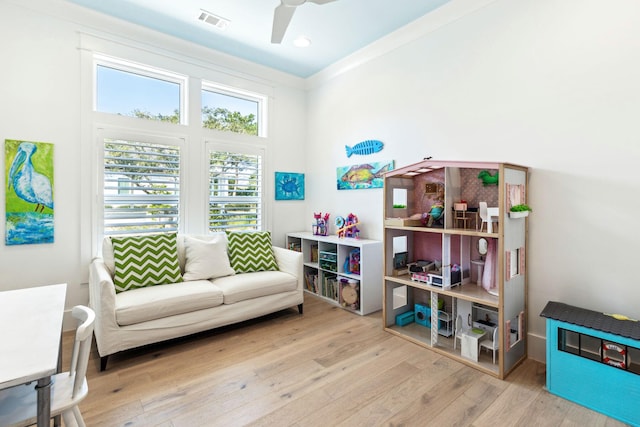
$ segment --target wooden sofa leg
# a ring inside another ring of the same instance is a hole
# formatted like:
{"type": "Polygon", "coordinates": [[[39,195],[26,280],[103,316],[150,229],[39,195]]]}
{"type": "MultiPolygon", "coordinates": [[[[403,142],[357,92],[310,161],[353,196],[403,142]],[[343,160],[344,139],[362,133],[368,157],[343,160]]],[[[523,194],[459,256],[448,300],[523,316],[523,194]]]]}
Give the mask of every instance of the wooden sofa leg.
{"type": "Polygon", "coordinates": [[[100,358],[100,371],[102,372],[106,370],[108,358],[108,355],[100,358]]]}
{"type": "Polygon", "coordinates": [[[303,305],[302,303],[298,305],[299,314],[301,314],[302,316],[303,312],[303,305]]]}

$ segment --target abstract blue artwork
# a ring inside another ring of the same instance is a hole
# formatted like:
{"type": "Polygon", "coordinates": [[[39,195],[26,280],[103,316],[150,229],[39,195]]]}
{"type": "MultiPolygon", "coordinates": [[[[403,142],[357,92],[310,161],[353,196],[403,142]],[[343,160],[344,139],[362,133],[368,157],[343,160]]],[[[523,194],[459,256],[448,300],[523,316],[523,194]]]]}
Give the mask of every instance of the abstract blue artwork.
{"type": "Polygon", "coordinates": [[[304,200],[305,192],[305,187],[304,174],[300,173],[286,172],[275,172],[275,200],[304,200]]]}
{"type": "Polygon", "coordinates": [[[6,228],[6,234],[5,241],[6,245],[15,245],[45,243],[53,243],[54,239],[53,168],[53,144],[40,142],[33,142],[10,140],[5,140],[5,172],[7,187],[5,196],[6,228]]]}

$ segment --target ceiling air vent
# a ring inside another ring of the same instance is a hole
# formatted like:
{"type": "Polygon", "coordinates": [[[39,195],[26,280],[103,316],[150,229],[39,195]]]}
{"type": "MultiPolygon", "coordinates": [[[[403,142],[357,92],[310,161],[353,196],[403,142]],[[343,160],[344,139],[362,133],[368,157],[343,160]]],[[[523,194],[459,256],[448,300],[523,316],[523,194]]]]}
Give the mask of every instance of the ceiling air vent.
{"type": "Polygon", "coordinates": [[[202,9],[198,19],[215,27],[219,29],[224,30],[228,26],[230,22],[229,20],[216,15],[202,9]]]}

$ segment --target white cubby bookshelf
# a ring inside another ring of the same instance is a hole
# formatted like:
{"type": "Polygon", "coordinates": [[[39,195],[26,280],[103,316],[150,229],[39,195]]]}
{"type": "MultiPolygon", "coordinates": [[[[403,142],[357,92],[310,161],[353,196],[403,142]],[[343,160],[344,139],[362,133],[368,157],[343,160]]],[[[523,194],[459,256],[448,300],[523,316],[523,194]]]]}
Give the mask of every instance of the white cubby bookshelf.
{"type": "Polygon", "coordinates": [[[310,232],[295,232],[286,234],[286,244],[288,249],[297,250],[303,252],[303,265],[305,280],[305,290],[345,309],[361,315],[365,315],[382,309],[382,241],[359,238],[340,238],[334,235],[328,236],[315,235],[310,232]],[[360,255],[356,270],[355,258],[350,266],[348,260],[355,257],[356,252],[360,255]]]}

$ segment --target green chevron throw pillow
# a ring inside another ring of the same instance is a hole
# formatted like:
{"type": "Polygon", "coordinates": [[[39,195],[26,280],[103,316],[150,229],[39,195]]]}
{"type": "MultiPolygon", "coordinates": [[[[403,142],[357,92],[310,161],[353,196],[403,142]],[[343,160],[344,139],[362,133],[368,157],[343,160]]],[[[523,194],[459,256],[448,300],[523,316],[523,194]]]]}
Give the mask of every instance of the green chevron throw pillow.
{"type": "Polygon", "coordinates": [[[148,286],[182,282],[177,250],[177,233],[163,233],[159,234],[120,237],[111,237],[115,263],[115,274],[114,280],[116,292],[123,292],[129,290],[148,286]]]}
{"type": "Polygon", "coordinates": [[[272,248],[272,244],[270,232],[266,231],[264,232],[227,232],[228,245],[227,248],[231,266],[236,273],[246,273],[260,271],[269,271],[278,270],[278,266],[275,259],[272,248]]]}

